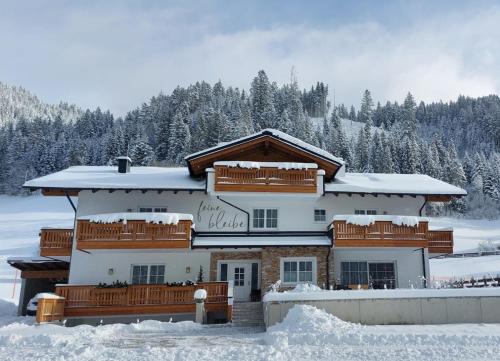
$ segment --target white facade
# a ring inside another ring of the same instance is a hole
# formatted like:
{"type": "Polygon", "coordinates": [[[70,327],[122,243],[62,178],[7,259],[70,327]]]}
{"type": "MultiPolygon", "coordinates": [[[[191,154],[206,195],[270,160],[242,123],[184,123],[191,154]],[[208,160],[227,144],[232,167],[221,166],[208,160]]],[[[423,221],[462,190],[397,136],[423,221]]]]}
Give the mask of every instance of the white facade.
{"type": "Polygon", "coordinates": [[[195,281],[201,266],[205,281],[230,280],[240,276],[241,290],[234,290],[242,300],[262,286],[264,293],[267,286],[281,279],[290,287],[302,280],[324,285],[342,282],[342,262],[365,262],[367,268],[371,264],[392,264],[395,287],[423,287],[422,278],[429,274],[427,249],[413,247],[333,248],[327,236],[334,216],[359,214],[378,215],[421,216],[429,195],[439,200],[467,194],[464,190],[424,175],[399,175],[346,173],[342,160],[323,150],[278,131],[267,130],[187,156],[188,168],[142,167],[121,167],[122,173],[114,167],[75,167],[27,182],[24,187],[43,190],[53,195],[78,194],[78,205],[75,217],[112,213],[161,212],[193,215],[195,239],[188,249],[145,249],[125,250],[112,246],[108,249],[76,249],[78,242],[74,238],[69,277],[69,284],[92,284],[132,281],[144,272],[158,272],[159,266],[164,272],[160,282],[195,281]],[[251,169],[274,168],[282,172],[266,176],[236,171],[237,177],[219,174],[217,192],[215,174],[222,167],[251,169]],[[304,173],[289,171],[293,169],[310,170],[304,173]],[[196,237],[205,240],[196,244],[196,237]],[[250,147],[242,145],[246,142],[252,142],[250,147]]]}

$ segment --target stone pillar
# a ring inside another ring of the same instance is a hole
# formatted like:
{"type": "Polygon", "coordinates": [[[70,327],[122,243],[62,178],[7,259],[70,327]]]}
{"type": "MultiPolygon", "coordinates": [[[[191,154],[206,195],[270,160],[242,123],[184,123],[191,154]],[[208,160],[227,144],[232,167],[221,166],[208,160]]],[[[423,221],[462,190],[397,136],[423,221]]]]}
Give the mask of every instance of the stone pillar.
{"type": "Polygon", "coordinates": [[[196,305],[196,309],[195,322],[201,324],[205,323],[206,319],[206,317],[204,305],[205,300],[207,297],[207,291],[204,289],[197,289],[194,294],[194,298],[196,305]]]}

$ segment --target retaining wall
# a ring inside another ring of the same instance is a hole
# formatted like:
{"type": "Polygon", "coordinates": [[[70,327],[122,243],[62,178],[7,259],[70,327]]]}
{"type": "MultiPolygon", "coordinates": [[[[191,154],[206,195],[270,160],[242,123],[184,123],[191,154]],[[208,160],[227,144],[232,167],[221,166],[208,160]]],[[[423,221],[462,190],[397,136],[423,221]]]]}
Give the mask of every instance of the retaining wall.
{"type": "Polygon", "coordinates": [[[417,325],[434,324],[467,323],[500,323],[500,296],[468,296],[464,297],[439,297],[377,298],[322,300],[292,300],[272,301],[264,302],[264,320],[267,328],[283,320],[290,309],[297,304],[305,304],[317,307],[345,321],[370,325],[399,324],[413,324],[417,325]]]}

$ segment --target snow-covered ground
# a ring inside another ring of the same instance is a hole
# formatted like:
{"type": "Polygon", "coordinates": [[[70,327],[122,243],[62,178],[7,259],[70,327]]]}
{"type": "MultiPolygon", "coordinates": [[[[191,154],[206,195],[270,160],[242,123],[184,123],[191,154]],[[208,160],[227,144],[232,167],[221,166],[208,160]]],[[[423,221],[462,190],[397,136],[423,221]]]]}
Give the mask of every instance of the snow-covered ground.
{"type": "MultiPolygon", "coordinates": [[[[17,301],[19,289],[19,273],[15,292],[13,297],[13,288],[16,271],[6,263],[6,258],[14,256],[38,256],[39,230],[43,227],[72,227],[74,214],[67,200],[63,197],[44,197],[40,196],[18,197],[0,196],[0,298],[17,301]]],[[[471,220],[447,218],[432,218],[430,223],[435,228],[454,227],[455,251],[475,250],[480,242],[489,240],[500,243],[500,220],[491,221],[487,220],[471,220]]],[[[462,277],[468,275],[491,274],[495,276],[500,273],[500,256],[488,256],[460,259],[437,259],[431,260],[431,275],[436,278],[462,277]]]]}
{"type": "MultiPolygon", "coordinates": [[[[243,360],[397,360],[500,360],[500,324],[482,325],[390,326],[363,326],[346,322],[313,307],[304,305],[293,308],[282,323],[269,328],[267,332],[256,329],[239,328],[228,325],[199,325],[192,322],[167,323],[155,321],[149,321],[128,325],[82,326],[67,328],[57,325],[33,325],[32,318],[17,318],[6,315],[0,317],[0,335],[0,359],[13,361],[22,360],[76,360],[80,361],[119,360],[125,361],[132,360],[243,360]]],[[[9,313],[9,306],[0,308],[9,313]]]]}
{"type": "Polygon", "coordinates": [[[13,299],[14,278],[16,277],[16,273],[14,269],[8,265],[6,261],[8,257],[17,256],[38,256],[39,236],[40,229],[43,227],[73,227],[73,220],[74,214],[70,205],[66,198],[62,197],[44,197],[40,196],[20,197],[13,197],[0,195],[0,299],[8,299],[17,301],[20,288],[19,274],[17,273],[17,283],[13,299]]]}

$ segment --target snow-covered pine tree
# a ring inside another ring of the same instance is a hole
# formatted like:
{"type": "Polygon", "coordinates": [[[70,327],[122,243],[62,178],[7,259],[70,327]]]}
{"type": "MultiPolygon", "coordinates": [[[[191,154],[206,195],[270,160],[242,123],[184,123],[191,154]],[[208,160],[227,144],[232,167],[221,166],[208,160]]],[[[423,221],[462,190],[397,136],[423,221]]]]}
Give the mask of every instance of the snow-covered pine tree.
{"type": "Polygon", "coordinates": [[[360,110],[358,116],[358,121],[363,122],[367,122],[368,120],[372,121],[374,103],[370,92],[367,88],[364,92],[362,97],[360,110]]]}

